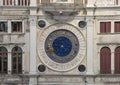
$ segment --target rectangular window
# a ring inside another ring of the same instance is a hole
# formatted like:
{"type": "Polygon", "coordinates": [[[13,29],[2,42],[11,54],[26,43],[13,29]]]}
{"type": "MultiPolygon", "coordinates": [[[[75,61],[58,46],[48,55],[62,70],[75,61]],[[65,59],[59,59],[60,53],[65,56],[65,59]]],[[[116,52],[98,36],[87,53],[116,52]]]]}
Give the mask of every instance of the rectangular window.
{"type": "Polygon", "coordinates": [[[2,71],[2,55],[1,57],[2,54],[0,52],[0,74],[2,71]]]}
{"type": "Polygon", "coordinates": [[[0,32],[7,32],[8,28],[8,23],[6,22],[0,22],[0,32]]]}
{"type": "Polygon", "coordinates": [[[110,33],[111,31],[111,22],[100,22],[100,33],[110,33]]]}
{"type": "Polygon", "coordinates": [[[115,22],[114,25],[114,32],[120,32],[120,22],[115,22]]]}
{"type": "Polygon", "coordinates": [[[12,32],[22,32],[22,22],[12,22],[12,32]]]}

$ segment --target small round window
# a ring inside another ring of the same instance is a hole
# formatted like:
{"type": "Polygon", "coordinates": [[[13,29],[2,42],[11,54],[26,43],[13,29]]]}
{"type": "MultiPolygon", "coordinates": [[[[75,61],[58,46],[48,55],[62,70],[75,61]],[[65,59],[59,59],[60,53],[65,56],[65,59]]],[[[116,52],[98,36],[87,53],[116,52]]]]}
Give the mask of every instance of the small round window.
{"type": "Polygon", "coordinates": [[[78,24],[80,28],[84,28],[85,27],[87,23],[84,21],[80,21],[78,24]]]}
{"type": "Polygon", "coordinates": [[[41,28],[45,27],[46,24],[45,21],[41,20],[38,22],[39,27],[41,27],[41,28]]]}

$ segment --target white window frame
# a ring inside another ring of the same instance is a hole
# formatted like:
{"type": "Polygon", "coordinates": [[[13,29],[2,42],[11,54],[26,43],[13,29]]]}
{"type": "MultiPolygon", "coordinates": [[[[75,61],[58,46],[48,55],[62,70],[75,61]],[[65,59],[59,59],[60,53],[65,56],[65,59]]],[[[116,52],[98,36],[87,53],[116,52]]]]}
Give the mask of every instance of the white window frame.
{"type": "Polygon", "coordinates": [[[16,34],[17,33],[24,33],[24,21],[22,20],[11,20],[11,24],[10,22],[11,26],[11,33],[15,34],[14,33],[16,34]],[[22,22],[22,32],[12,32],[12,22],[22,22]]]}

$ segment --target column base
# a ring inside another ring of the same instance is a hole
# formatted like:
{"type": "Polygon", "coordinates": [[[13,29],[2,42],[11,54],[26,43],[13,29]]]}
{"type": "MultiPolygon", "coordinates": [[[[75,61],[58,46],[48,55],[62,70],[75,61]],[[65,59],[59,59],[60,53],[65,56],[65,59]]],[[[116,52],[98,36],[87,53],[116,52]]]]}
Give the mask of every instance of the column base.
{"type": "Polygon", "coordinates": [[[30,78],[29,81],[29,85],[37,85],[37,78],[30,78]]]}

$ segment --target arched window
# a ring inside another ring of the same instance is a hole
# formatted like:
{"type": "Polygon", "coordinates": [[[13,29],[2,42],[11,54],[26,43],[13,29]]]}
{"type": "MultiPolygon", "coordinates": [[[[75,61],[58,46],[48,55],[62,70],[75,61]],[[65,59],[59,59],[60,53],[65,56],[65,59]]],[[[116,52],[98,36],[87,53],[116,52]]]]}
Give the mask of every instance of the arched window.
{"type": "Polygon", "coordinates": [[[109,48],[107,47],[103,47],[100,52],[100,73],[104,74],[111,73],[111,52],[109,48]]]}
{"type": "Polygon", "coordinates": [[[13,48],[12,51],[12,72],[13,74],[16,73],[14,74],[18,73],[22,73],[22,49],[19,47],[17,46],[13,48]]]}
{"type": "Polygon", "coordinates": [[[120,73],[120,47],[117,47],[115,50],[115,60],[114,58],[115,62],[114,61],[115,64],[115,73],[120,73]]]}
{"type": "Polygon", "coordinates": [[[7,73],[7,64],[8,60],[7,55],[8,57],[8,52],[6,48],[4,47],[0,47],[0,73],[7,73]]]}

